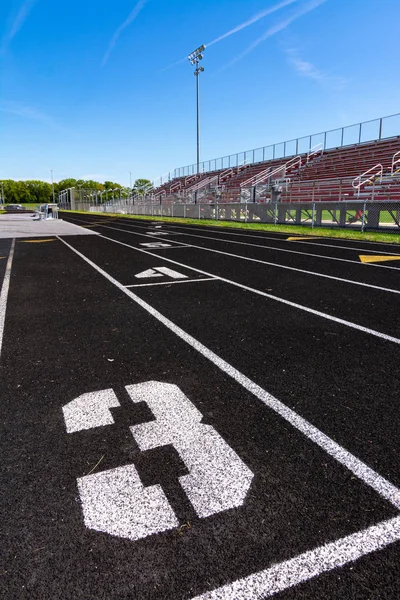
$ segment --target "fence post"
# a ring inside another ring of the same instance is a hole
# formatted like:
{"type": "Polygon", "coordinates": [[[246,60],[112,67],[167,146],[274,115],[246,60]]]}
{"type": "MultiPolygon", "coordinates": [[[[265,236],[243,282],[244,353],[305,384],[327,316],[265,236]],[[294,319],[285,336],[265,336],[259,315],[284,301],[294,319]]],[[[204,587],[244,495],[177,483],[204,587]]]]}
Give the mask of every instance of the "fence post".
{"type": "Polygon", "coordinates": [[[362,215],[362,219],[361,232],[364,232],[365,228],[365,221],[366,203],[366,199],[364,199],[362,215]]]}
{"type": "Polygon", "coordinates": [[[315,212],[315,202],[313,198],[312,205],[312,229],[314,228],[315,212]]]}

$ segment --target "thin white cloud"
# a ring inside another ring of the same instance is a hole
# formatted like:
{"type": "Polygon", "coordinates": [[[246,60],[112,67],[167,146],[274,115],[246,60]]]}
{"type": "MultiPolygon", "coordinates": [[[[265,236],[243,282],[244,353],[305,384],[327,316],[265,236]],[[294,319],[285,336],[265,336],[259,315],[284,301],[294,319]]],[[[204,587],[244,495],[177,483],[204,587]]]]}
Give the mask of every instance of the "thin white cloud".
{"type": "Polygon", "coordinates": [[[41,112],[34,107],[22,104],[18,102],[10,101],[2,101],[0,105],[0,110],[4,112],[27,118],[39,121],[46,122],[53,122],[53,119],[47,115],[41,112]]]}
{"type": "Polygon", "coordinates": [[[5,100],[0,102],[0,112],[7,113],[31,120],[37,121],[61,132],[67,132],[71,133],[71,131],[58,123],[54,118],[42,112],[36,108],[19,102],[5,100]]]}
{"type": "Polygon", "coordinates": [[[148,0],[139,0],[139,1],[125,20],[117,29],[111,39],[108,48],[103,57],[101,65],[102,67],[106,64],[113,49],[117,41],[123,30],[131,24],[136,18],[144,7],[148,0]]]}
{"type": "Polygon", "coordinates": [[[289,63],[300,75],[315,81],[319,84],[328,86],[337,90],[342,90],[346,85],[347,81],[344,77],[334,76],[320,70],[311,63],[302,59],[299,55],[297,50],[293,49],[287,49],[286,52],[289,63]]]}
{"type": "Polygon", "coordinates": [[[258,13],[252,17],[248,20],[244,22],[220,36],[215,39],[211,42],[206,45],[208,47],[213,45],[232,35],[253,24],[273,13],[289,5],[300,0],[285,0],[258,13]]]}
{"type": "Polygon", "coordinates": [[[304,5],[297,11],[293,13],[288,17],[279,22],[268,29],[266,31],[262,36],[258,38],[243,52],[236,57],[221,69],[222,71],[240,60],[248,54],[264,41],[282,31],[295,21],[306,14],[314,10],[327,1],[328,0],[313,0],[304,5]]]}
{"type": "Polygon", "coordinates": [[[1,49],[1,53],[5,52],[15,35],[19,32],[37,0],[26,0],[21,6],[9,30],[4,37],[2,41],[1,49]]]}
{"type": "MultiPolygon", "coordinates": [[[[223,34],[204,46],[209,47],[238,32],[255,23],[269,15],[289,5],[300,0],[283,0],[283,1],[258,13],[249,19],[238,25],[234,28],[223,34]]],[[[161,72],[168,70],[182,63],[187,61],[187,57],[185,57],[161,70],[161,72]]]]}

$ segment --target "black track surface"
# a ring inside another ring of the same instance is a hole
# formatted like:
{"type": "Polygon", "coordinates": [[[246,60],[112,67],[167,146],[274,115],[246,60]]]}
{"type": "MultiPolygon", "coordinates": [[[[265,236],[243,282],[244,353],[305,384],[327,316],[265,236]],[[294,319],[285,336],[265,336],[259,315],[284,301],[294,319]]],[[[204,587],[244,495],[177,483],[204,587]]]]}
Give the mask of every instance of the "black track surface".
{"type": "MultiPolygon", "coordinates": [[[[16,241],[0,366],[2,557],[0,592],[3,598],[51,599],[88,598],[188,599],[398,515],[392,505],[149,314],[59,240],[46,243],[30,244],[16,241]],[[176,384],[255,475],[244,505],[203,519],[197,516],[177,480],[188,471],[172,445],[141,453],[128,427],[153,419],[146,404],[133,405],[123,387],[152,380],[176,384]],[[91,471],[101,458],[95,473],[134,463],[145,486],[161,484],[181,527],[134,542],[85,528],[76,480],[91,471]],[[67,434],[61,407],[83,393],[113,388],[122,407],[112,409],[115,425],[67,434]]],[[[128,247],[100,236],[70,236],[64,240],[122,284],[138,296],[394,484],[399,486],[398,449],[399,345],[220,280],[196,281],[214,275],[400,339],[399,295],[249,261],[179,244],[190,244],[391,289],[400,290],[399,262],[382,263],[395,269],[356,264],[359,254],[367,254],[365,245],[339,241],[346,249],[296,243],[290,249],[354,261],[350,263],[282,252],[268,247],[287,249],[289,243],[282,236],[246,234],[217,241],[218,232],[168,224],[157,230],[150,223],[63,213],[63,219],[90,226],[101,235],[134,247],[128,247]],[[138,273],[163,265],[187,276],[190,282],[146,287],[153,280],[135,278],[138,273]],[[139,245],[153,240],[171,244],[170,248],[154,249],[139,245]],[[266,246],[259,248],[229,243],[230,238],[266,246]]],[[[280,599],[398,599],[398,543],[273,596],[280,599]]],[[[0,240],[0,257],[9,255],[12,240],[0,240]]],[[[388,245],[370,246],[370,254],[393,251],[388,245]]],[[[5,269],[6,259],[0,261],[0,289],[5,269]]]]}

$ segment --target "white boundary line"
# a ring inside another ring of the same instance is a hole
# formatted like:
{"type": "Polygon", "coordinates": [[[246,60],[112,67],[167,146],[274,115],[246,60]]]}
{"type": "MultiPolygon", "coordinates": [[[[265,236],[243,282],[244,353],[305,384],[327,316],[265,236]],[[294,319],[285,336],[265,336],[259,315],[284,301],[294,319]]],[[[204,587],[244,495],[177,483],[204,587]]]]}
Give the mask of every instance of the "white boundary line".
{"type": "Polygon", "coordinates": [[[123,286],[127,288],[142,287],[157,286],[166,285],[170,285],[186,283],[200,282],[217,280],[220,278],[214,277],[209,277],[207,278],[191,279],[174,281],[160,282],[141,284],[135,284],[123,286]]]}
{"type": "MultiPolygon", "coordinates": [[[[355,533],[302,554],[289,560],[197,597],[192,600],[258,600],[272,595],[280,591],[345,564],[384,547],[400,539],[400,516],[370,527],[362,532],[355,533]]],[[[137,296],[64,240],[58,239],[109,281],[181,339],[269,407],[320,447],[396,507],[400,509],[400,490],[303,418],[244,375],[137,296]]]]}
{"type": "MultiPolygon", "coordinates": [[[[191,234],[182,232],[181,235],[216,241],[223,243],[228,243],[247,246],[264,249],[265,250],[273,250],[278,252],[282,252],[300,255],[304,257],[313,257],[342,262],[354,264],[360,266],[371,266],[400,271],[397,267],[388,266],[370,263],[366,265],[362,262],[353,260],[310,253],[308,252],[302,252],[285,248],[281,248],[257,244],[252,244],[248,242],[242,242],[234,240],[227,240],[216,237],[204,236],[192,233],[191,234]]],[[[126,222],[120,223],[129,227],[134,227],[143,230],[143,227],[126,222]]],[[[112,228],[107,225],[99,225],[102,227],[112,228]]],[[[172,232],[177,236],[179,232],[172,232]]],[[[320,275],[316,273],[308,272],[311,274],[320,275]]],[[[373,252],[370,250],[363,250],[369,252],[373,252]]],[[[150,234],[140,234],[143,235],[150,235],[154,237],[150,234]]],[[[129,231],[125,229],[121,231],[129,231]]],[[[283,266],[277,264],[275,266],[283,266]]]]}
{"type": "MultiPolygon", "coordinates": [[[[297,303],[292,302],[245,285],[216,275],[211,273],[185,264],[163,256],[163,260],[172,263],[181,267],[195,271],[211,278],[215,278],[222,282],[227,283],[244,290],[281,303],[340,324],[373,336],[398,344],[400,344],[400,339],[377,331],[348,321],[316,310],[297,303]]],[[[161,256],[109,237],[99,234],[99,237],[149,255],[159,259],[161,256]]]]}
{"type": "Polygon", "coordinates": [[[238,383],[293,426],[354,474],[397,508],[400,509],[400,490],[330,438],[306,420],[262,388],[200,342],[171,321],[150,305],[120,283],[100,267],[60,237],[60,241],[109,281],[150,314],[163,324],[176,335],[238,383]]]}
{"type": "Polygon", "coordinates": [[[323,573],[345,565],[375,551],[380,550],[400,539],[400,517],[398,516],[361,531],[306,552],[286,561],[274,565],[269,568],[233,582],[209,592],[197,596],[191,600],[257,600],[270,597],[279,592],[311,579],[323,573]]]}
{"type": "MultiPolygon", "coordinates": [[[[189,247],[201,250],[224,255],[256,263],[297,272],[309,275],[315,276],[359,286],[395,294],[400,294],[400,290],[396,290],[392,289],[347,279],[307,270],[258,259],[247,257],[202,246],[193,245],[189,245],[189,247]]],[[[154,238],[151,234],[140,233],[107,225],[100,225],[101,227],[115,230],[135,235],[154,238]]],[[[237,243],[242,244],[242,242],[238,242],[227,240],[219,240],[217,241],[232,243],[237,243]]],[[[184,246],[184,243],[172,240],[168,240],[176,244],[184,246]]],[[[201,237],[205,239],[218,239],[216,238],[210,238],[203,236],[192,236],[195,237],[201,237]]],[[[354,261],[345,261],[355,264],[364,264],[354,261]]],[[[393,267],[384,267],[388,268],[400,271],[400,269],[393,267]]],[[[313,256],[306,253],[299,253],[305,256],[313,256]]],[[[262,246],[254,246],[260,248],[269,248],[262,246]]],[[[192,235],[183,233],[182,235],[192,235]]],[[[333,260],[343,260],[334,258],[333,260]]],[[[251,246],[251,244],[246,244],[251,246]]]]}
{"type": "MultiPolygon", "coordinates": [[[[297,234],[284,233],[280,234],[286,237],[279,238],[266,235],[252,235],[250,231],[258,231],[256,230],[244,230],[242,234],[232,228],[232,231],[227,231],[222,227],[212,227],[199,224],[199,226],[195,225],[191,227],[183,225],[179,226],[172,223],[165,222],[164,225],[178,230],[183,229],[187,229],[191,231],[195,231],[194,227],[200,227],[210,233],[215,232],[221,233],[225,235],[232,235],[240,237],[247,237],[250,239],[257,239],[272,240],[276,242],[287,242],[287,237],[293,237],[297,234]]],[[[359,248],[352,246],[342,246],[334,244],[316,243],[312,240],[316,239],[321,240],[329,240],[336,239],[340,242],[342,238],[335,238],[312,236],[310,234],[310,240],[294,240],[289,243],[298,243],[312,245],[322,248],[328,247],[330,248],[350,250],[357,252],[360,251],[373,252],[373,248],[359,248]]],[[[377,245],[392,246],[398,250],[398,244],[392,244],[381,242],[370,242],[366,240],[362,240],[362,243],[367,244],[365,243],[377,245]]],[[[400,253],[378,250],[377,254],[400,255],[400,253]]],[[[345,240],[351,243],[359,243],[358,240],[345,240]]],[[[302,237],[300,233],[298,237],[302,237]]]]}
{"type": "Polygon", "coordinates": [[[11,271],[14,253],[15,245],[15,239],[13,239],[9,255],[7,262],[6,267],[2,288],[0,294],[0,358],[1,356],[2,348],[4,332],[5,320],[7,303],[10,281],[11,271]]]}

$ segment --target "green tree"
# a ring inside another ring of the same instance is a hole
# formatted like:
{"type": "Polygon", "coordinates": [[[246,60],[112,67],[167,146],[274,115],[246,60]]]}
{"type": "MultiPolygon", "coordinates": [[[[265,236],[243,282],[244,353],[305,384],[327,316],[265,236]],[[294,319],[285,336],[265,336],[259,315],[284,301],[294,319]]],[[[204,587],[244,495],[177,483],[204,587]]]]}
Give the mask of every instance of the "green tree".
{"type": "Polygon", "coordinates": [[[150,180],[144,179],[136,179],[133,186],[132,190],[135,196],[136,195],[145,195],[149,193],[150,193],[153,188],[152,182],[150,180]]]}
{"type": "Polygon", "coordinates": [[[109,181],[105,181],[104,184],[104,188],[105,190],[118,189],[122,189],[122,187],[120,184],[113,182],[109,181]]]}

